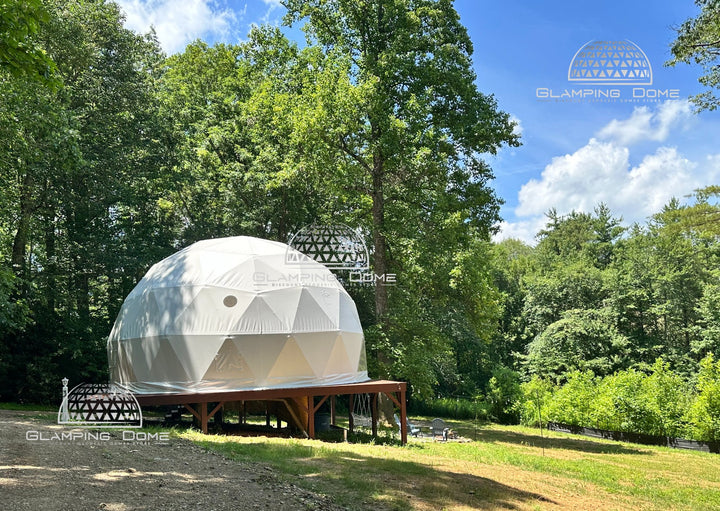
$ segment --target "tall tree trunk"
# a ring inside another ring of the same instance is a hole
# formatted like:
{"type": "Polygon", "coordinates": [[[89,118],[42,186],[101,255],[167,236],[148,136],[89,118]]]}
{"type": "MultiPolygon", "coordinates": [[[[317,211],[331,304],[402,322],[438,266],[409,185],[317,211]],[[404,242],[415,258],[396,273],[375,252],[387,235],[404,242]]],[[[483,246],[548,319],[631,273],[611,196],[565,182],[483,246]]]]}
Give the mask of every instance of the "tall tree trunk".
{"type": "Polygon", "coordinates": [[[22,182],[20,193],[19,216],[17,230],[13,242],[11,261],[12,269],[18,277],[24,277],[26,254],[26,249],[29,233],[30,222],[33,209],[32,196],[33,179],[30,173],[26,173],[22,182]]]}
{"type": "Polygon", "coordinates": [[[57,280],[56,238],[55,225],[55,218],[54,211],[49,211],[45,216],[44,220],[45,230],[45,251],[47,262],[44,271],[46,278],[46,301],[49,314],[54,314],[56,306],[57,280]]]}
{"type": "MultiPolygon", "coordinates": [[[[385,208],[383,181],[384,181],[385,159],[379,147],[380,130],[375,123],[371,123],[373,144],[375,148],[373,152],[372,181],[372,206],[374,255],[373,268],[375,274],[382,276],[388,273],[387,244],[385,233],[384,206],[385,208]]],[[[388,308],[388,298],[386,285],[375,285],[375,307],[376,321],[382,324],[385,320],[388,308]]]]}

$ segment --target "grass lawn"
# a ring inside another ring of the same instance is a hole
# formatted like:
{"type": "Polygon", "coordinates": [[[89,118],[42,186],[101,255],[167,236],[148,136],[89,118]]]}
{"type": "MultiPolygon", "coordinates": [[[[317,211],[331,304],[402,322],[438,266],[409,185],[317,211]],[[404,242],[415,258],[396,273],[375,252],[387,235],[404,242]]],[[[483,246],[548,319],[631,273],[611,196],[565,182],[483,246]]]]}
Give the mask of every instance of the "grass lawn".
{"type": "Polygon", "coordinates": [[[542,438],[538,429],[492,425],[476,428],[470,423],[449,421],[454,428],[472,442],[434,442],[429,439],[411,439],[407,446],[360,443],[332,443],[315,440],[205,435],[192,430],[176,432],[180,436],[234,460],[266,463],[296,484],[332,496],[336,503],[351,509],[418,509],[422,510],[511,509],[720,509],[720,455],[592,439],[554,432],[544,432],[542,438]]]}

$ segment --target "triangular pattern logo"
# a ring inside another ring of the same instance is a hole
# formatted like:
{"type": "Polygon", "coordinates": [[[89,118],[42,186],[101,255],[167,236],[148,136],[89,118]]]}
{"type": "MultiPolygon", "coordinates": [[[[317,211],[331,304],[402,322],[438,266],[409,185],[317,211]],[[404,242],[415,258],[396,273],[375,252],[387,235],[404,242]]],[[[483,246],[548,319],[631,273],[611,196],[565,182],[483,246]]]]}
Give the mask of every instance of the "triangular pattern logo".
{"type": "Polygon", "coordinates": [[[315,261],[321,263],[329,269],[341,270],[364,271],[369,270],[369,253],[361,235],[346,225],[317,225],[313,224],[300,230],[290,239],[286,253],[286,263],[290,265],[300,265],[309,261],[315,261]]]}
{"type": "Polygon", "coordinates": [[[63,400],[58,413],[58,424],[79,427],[134,428],[142,428],[142,411],[134,395],[112,384],[81,384],[67,392],[67,380],[63,380],[63,400]]]}
{"type": "Polygon", "coordinates": [[[568,70],[568,81],[600,85],[652,85],[653,80],[651,64],[643,51],[634,43],[628,40],[622,41],[591,41],[582,46],[573,57],[568,70]]]}

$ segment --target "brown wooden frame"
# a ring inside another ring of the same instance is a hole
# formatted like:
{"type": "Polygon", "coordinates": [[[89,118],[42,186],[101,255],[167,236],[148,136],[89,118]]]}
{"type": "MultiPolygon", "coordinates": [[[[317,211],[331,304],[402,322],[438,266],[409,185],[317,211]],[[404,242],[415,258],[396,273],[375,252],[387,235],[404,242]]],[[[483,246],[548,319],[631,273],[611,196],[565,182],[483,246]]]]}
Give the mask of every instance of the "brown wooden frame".
{"type": "MultiPolygon", "coordinates": [[[[315,438],[314,414],[327,399],[331,397],[331,423],[335,425],[334,400],[336,395],[350,395],[349,429],[351,433],[354,427],[352,416],[354,396],[358,394],[371,394],[372,432],[373,436],[377,436],[378,404],[378,395],[382,393],[388,396],[400,410],[401,441],[403,445],[407,443],[406,383],[386,380],[372,380],[367,382],[307,387],[215,392],[203,393],[165,394],[134,394],[140,406],[167,405],[184,405],[199,422],[203,433],[208,432],[208,420],[216,414],[225,402],[248,401],[283,401],[288,398],[305,398],[305,409],[308,413],[308,426],[306,430],[297,417],[293,417],[308,438],[315,438]],[[218,403],[213,410],[208,413],[208,403],[218,403]],[[319,403],[315,404],[315,397],[320,397],[319,403]]],[[[292,411],[285,401],[292,415],[292,411]]]]}

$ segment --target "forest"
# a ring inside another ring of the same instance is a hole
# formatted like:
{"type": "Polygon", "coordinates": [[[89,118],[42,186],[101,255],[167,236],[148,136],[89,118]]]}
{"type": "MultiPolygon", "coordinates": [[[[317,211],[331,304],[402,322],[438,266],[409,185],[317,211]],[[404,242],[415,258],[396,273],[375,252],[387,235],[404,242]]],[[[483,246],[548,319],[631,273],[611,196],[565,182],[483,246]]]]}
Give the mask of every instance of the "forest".
{"type": "MultiPolygon", "coordinates": [[[[56,402],[64,375],[83,383],[107,380],[106,339],[124,298],[152,264],[199,239],[245,235],[283,241],[308,224],[345,224],[366,234],[375,274],[397,274],[396,286],[347,285],[364,322],[370,375],[409,381],[413,403],[460,399],[481,404],[486,417],[503,422],[534,421],[528,401],[542,390],[548,404],[565,388],[582,388],[587,397],[608,378],[626,378],[625,388],[641,388],[640,380],[663,374],[666,392],[687,387],[687,401],[672,424],[715,424],[714,434],[720,435],[720,367],[712,356],[720,354],[720,186],[709,186],[673,200],[644,223],[627,225],[603,203],[590,212],[547,212],[547,222],[533,246],[515,240],[495,241],[502,199],[492,189],[493,173],[484,157],[521,144],[510,117],[492,95],[481,92],[472,66],[473,46],[450,1],[336,3],[288,0],[285,23],[303,26],[309,42],[301,48],[276,27],[257,26],[237,45],[192,42],[181,54],[164,55],[153,32],[141,36],[124,28],[121,10],[113,2],[85,0],[31,0],[4,11],[0,22],[7,40],[0,50],[0,181],[0,401],[56,402]]],[[[565,418],[564,422],[590,425],[591,418],[565,418]]]]}

